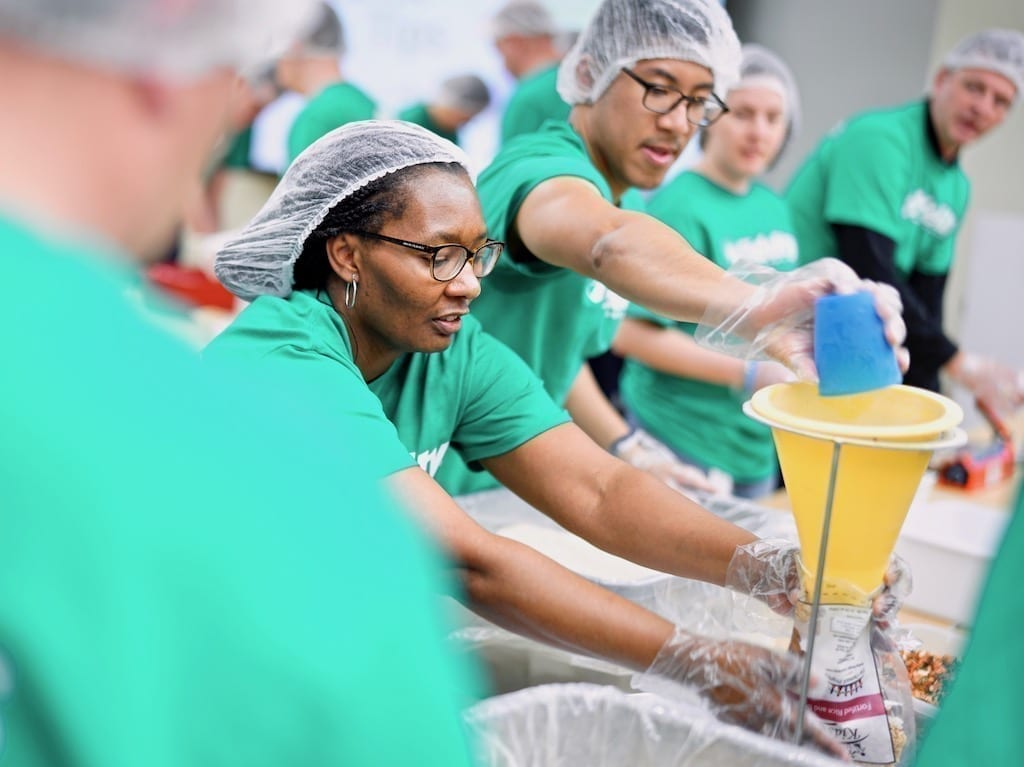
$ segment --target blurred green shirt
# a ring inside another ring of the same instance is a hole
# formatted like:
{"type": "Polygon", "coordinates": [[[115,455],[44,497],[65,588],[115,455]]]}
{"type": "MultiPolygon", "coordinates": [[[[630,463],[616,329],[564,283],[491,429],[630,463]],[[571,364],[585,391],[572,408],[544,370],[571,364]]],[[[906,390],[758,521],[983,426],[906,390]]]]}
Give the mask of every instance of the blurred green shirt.
{"type": "Polygon", "coordinates": [[[418,103],[405,108],[398,113],[397,119],[407,121],[421,126],[442,137],[458,145],[458,137],[456,132],[443,129],[433,119],[430,115],[426,103],[418,103]]]}
{"type": "Polygon", "coordinates": [[[469,754],[459,715],[476,686],[469,670],[445,648],[434,594],[448,586],[436,557],[367,476],[357,445],[345,446],[319,431],[300,403],[275,410],[251,383],[199,365],[196,356],[145,322],[125,295],[135,274],[115,262],[119,255],[83,236],[45,237],[9,220],[0,220],[0,275],[11,290],[0,306],[4,361],[0,384],[0,724],[3,763],[15,765],[102,765],[109,767],[207,765],[469,765],[469,754]]]}
{"type": "Polygon", "coordinates": [[[824,257],[839,257],[831,224],[855,225],[878,233],[895,242],[895,267],[904,277],[914,271],[935,275],[948,273],[953,258],[955,241],[969,200],[970,185],[958,162],[947,164],[936,155],[928,135],[927,102],[918,100],[902,106],[864,113],[849,120],[830,133],[794,175],[786,192],[796,230],[802,264],[824,257]]]}
{"type": "Polygon", "coordinates": [[[571,108],[558,94],[556,86],[559,65],[557,63],[525,76],[517,84],[505,107],[501,122],[501,143],[505,145],[512,137],[536,131],[549,119],[567,122],[571,108]]]}
{"type": "Polygon", "coordinates": [[[366,93],[350,82],[338,82],[328,86],[312,97],[298,114],[290,129],[287,142],[289,164],[309,146],[323,136],[335,129],[351,122],[372,119],[376,112],[376,104],[366,93]]]}

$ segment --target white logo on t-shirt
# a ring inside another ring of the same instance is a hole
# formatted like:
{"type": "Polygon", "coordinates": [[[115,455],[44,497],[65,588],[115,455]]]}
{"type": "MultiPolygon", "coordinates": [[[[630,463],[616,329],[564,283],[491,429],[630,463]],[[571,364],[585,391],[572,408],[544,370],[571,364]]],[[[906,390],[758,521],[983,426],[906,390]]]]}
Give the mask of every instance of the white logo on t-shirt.
{"type": "Polygon", "coordinates": [[[609,319],[620,320],[624,318],[629,305],[629,301],[615,293],[597,280],[591,280],[586,291],[586,296],[592,303],[602,305],[604,316],[609,319]]]}
{"type": "Polygon", "coordinates": [[[795,265],[798,257],[798,245],[795,237],[790,233],[776,230],[766,234],[760,234],[753,237],[746,237],[725,243],[723,247],[723,256],[728,267],[740,261],[765,265],[795,265]]]}
{"type": "Polygon", "coordinates": [[[946,237],[955,229],[957,222],[956,214],[947,204],[938,202],[922,189],[917,189],[907,195],[902,205],[901,212],[901,217],[927,229],[937,236],[946,237]]]}
{"type": "Polygon", "coordinates": [[[416,460],[419,466],[433,478],[440,467],[450,443],[446,442],[435,448],[417,454],[411,453],[412,457],[416,460]]]}

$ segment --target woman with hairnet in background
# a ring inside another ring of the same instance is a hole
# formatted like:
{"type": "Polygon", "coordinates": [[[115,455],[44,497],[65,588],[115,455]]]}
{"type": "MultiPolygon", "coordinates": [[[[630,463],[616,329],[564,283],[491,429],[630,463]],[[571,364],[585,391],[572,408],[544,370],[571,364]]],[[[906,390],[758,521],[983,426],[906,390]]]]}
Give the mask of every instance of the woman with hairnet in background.
{"type": "MultiPolygon", "coordinates": [[[[753,582],[782,573],[775,587],[776,607],[788,607],[789,577],[797,577],[792,545],[748,547],[757,538],[703,510],[650,475],[612,457],[587,438],[548,397],[539,381],[515,354],[485,333],[468,313],[504,245],[489,239],[462,151],[419,126],[396,121],[371,121],[346,125],[315,143],[295,161],[258,217],[217,255],[216,271],[223,284],[252,303],[203,353],[206,360],[248,365],[251,375],[291,381],[265,409],[284,409],[292,399],[317,405],[319,429],[346,444],[359,444],[373,470],[424,519],[453,557],[469,604],[482,615],[525,635],[697,687],[723,716],[765,733],[793,733],[797,661],[740,642],[714,641],[688,631],[569,572],[528,547],[482,529],[431,478],[448,455],[458,450],[467,462],[483,464],[532,505],[601,548],[653,568],[722,585],[737,577],[753,582]]],[[[807,720],[809,739],[833,753],[841,753],[815,720],[807,720]]]]}
{"type": "MultiPolygon", "coordinates": [[[[791,270],[798,265],[797,244],[787,206],[780,196],[755,180],[775,163],[799,120],[798,92],[788,68],[776,55],[757,45],[744,45],[739,81],[727,93],[728,112],[701,133],[702,158],[693,169],[683,172],[658,191],[648,204],[648,212],[680,233],[701,253],[722,268],[791,270]]],[[[776,489],[777,461],[769,429],[742,413],[742,402],[761,387],[793,377],[785,367],[772,361],[746,361],[701,347],[692,337],[697,325],[668,320],[633,304],[613,343],[615,351],[626,359],[619,385],[622,400],[631,421],[652,434],[686,462],[724,478],[725,487],[738,497],[757,498],[776,489]]]]}

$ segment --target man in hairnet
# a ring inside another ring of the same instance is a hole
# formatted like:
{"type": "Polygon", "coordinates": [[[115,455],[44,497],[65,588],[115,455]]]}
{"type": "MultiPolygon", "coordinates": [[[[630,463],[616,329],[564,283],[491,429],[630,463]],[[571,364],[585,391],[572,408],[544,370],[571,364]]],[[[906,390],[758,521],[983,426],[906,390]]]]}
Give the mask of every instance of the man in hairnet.
{"type": "Polygon", "coordinates": [[[533,132],[549,119],[564,120],[568,118],[570,107],[559,95],[556,85],[558,67],[563,51],[558,41],[559,31],[554,19],[546,7],[535,0],[511,0],[492,18],[492,32],[495,46],[501,56],[506,69],[518,82],[506,104],[501,123],[501,138],[502,144],[517,135],[533,132]]]}
{"type": "Polygon", "coordinates": [[[969,390],[978,400],[1005,412],[1024,403],[1024,374],[962,348],[947,335],[943,326],[943,299],[955,243],[969,200],[969,182],[959,163],[960,151],[1002,123],[1024,88],[1024,35],[1015,30],[992,29],[964,38],[947,54],[933,80],[927,96],[897,107],[855,115],[827,136],[792,178],[785,197],[791,205],[802,261],[828,256],[838,257],[854,268],[861,277],[893,285],[902,295],[911,361],[904,383],[938,391],[940,372],[969,390]]]}
{"type": "Polygon", "coordinates": [[[303,39],[292,46],[277,62],[276,77],[280,86],[303,95],[309,99],[297,116],[289,129],[287,141],[287,157],[289,163],[307,147],[332,130],[349,122],[370,119],[376,115],[376,102],[364,91],[344,77],[341,66],[341,59],[346,49],[344,29],[336,12],[328,3],[321,2],[317,22],[303,39]]]}
{"type": "Polygon", "coordinates": [[[0,306],[0,530],[0,731],[4,762],[13,765],[138,765],[469,764],[457,710],[466,702],[466,670],[446,653],[432,598],[444,585],[428,550],[366,478],[356,455],[266,411],[265,399],[229,374],[203,370],[192,353],[143,319],[139,306],[139,263],[163,251],[178,222],[186,190],[200,175],[225,128],[238,75],[312,19],[308,2],[208,0],[201,3],[125,0],[30,3],[0,0],[0,68],[6,105],[0,112],[0,277],[9,290],[0,306]],[[372,577],[384,551],[390,559],[387,577],[372,577]]]}
{"type": "Polygon", "coordinates": [[[398,113],[397,118],[419,125],[458,145],[458,131],[486,108],[490,102],[490,92],[485,82],[476,75],[466,74],[447,78],[442,82],[433,98],[428,101],[410,105],[398,113]]]}
{"type": "MultiPolygon", "coordinates": [[[[631,300],[669,318],[731,328],[735,335],[767,339],[764,351],[808,378],[815,375],[808,324],[802,324],[817,296],[836,289],[857,289],[861,286],[852,271],[832,259],[830,275],[812,279],[797,269],[772,282],[781,289],[752,288],[700,255],[673,229],[638,210],[642,202],[636,189],[654,189],[700,127],[714,123],[726,110],[721,97],[738,78],[741,52],[729,18],[716,0],[604,0],[559,67],[558,90],[572,108],[568,122],[549,122],[540,130],[505,146],[479,178],[478,187],[490,235],[507,243],[507,248],[472,309],[485,329],[518,352],[542,379],[548,392],[598,444],[671,484],[713,490],[702,471],[683,464],[669,449],[642,430],[631,428],[609,403],[584,361],[607,350],[631,300]]],[[[451,493],[464,493],[494,484],[485,477],[475,476],[452,460],[436,476],[451,493]]],[[[879,310],[887,319],[890,342],[899,345],[903,330],[893,291],[878,291],[879,310]]]]}

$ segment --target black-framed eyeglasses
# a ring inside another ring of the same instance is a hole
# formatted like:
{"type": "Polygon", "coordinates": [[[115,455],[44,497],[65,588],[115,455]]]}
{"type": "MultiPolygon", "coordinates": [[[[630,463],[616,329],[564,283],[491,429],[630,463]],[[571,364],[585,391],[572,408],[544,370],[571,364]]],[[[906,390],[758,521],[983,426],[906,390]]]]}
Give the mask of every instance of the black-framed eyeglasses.
{"type": "Polygon", "coordinates": [[[705,97],[696,97],[688,96],[676,89],[644,80],[629,68],[624,67],[620,70],[644,88],[643,106],[650,111],[663,115],[671,112],[685,101],[687,121],[692,125],[703,128],[710,126],[729,110],[720,97],[713,93],[705,97]]]}
{"type": "Polygon", "coordinates": [[[482,246],[474,251],[460,244],[444,244],[436,246],[429,246],[372,232],[354,230],[353,234],[383,241],[398,245],[430,255],[430,272],[433,279],[442,282],[453,281],[461,272],[467,262],[472,261],[474,274],[479,278],[485,277],[493,271],[495,265],[505,246],[501,241],[487,240],[482,246]]]}

